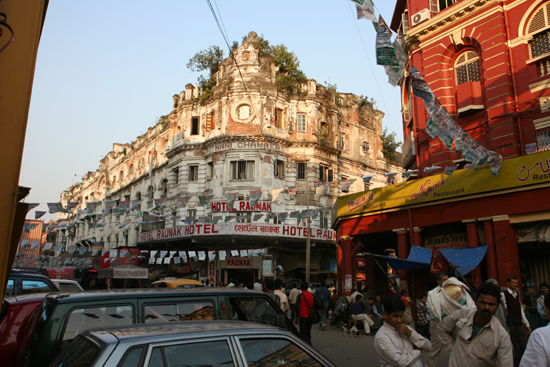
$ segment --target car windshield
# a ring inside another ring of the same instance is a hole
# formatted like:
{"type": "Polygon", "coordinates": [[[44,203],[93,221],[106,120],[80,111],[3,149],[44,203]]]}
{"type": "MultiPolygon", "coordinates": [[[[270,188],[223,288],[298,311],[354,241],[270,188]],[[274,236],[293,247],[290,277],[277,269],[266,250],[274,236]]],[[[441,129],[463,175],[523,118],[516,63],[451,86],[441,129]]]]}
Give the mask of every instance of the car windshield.
{"type": "Polygon", "coordinates": [[[51,367],[57,366],[58,367],[84,367],[91,366],[96,357],[100,351],[99,347],[87,339],[78,336],[67,348],[62,351],[62,352],[51,365],[51,367]]]}

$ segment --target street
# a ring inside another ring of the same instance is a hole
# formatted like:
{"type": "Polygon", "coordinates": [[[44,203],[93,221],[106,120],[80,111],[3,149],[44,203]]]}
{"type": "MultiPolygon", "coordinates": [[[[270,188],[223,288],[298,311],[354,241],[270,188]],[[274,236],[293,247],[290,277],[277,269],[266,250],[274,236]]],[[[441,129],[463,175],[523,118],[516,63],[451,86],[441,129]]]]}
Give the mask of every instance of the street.
{"type": "MultiPolygon", "coordinates": [[[[314,347],[339,367],[358,366],[365,366],[365,362],[367,362],[366,366],[380,366],[377,354],[374,348],[374,336],[367,336],[363,333],[356,337],[346,337],[335,327],[327,326],[325,331],[320,331],[318,325],[312,326],[312,342],[314,347]]],[[[443,351],[437,363],[437,367],[444,367],[448,366],[448,360],[449,352],[443,351]]],[[[424,354],[421,360],[425,360],[424,354]]]]}

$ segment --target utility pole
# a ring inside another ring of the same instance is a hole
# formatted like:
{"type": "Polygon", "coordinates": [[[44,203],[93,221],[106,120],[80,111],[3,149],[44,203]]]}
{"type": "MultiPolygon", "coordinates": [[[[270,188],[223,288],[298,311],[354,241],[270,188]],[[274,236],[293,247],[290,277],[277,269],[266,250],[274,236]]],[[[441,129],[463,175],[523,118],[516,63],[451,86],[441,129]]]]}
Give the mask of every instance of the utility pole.
{"type": "Polygon", "coordinates": [[[310,260],[311,256],[310,235],[310,217],[308,216],[309,208],[309,188],[308,169],[308,165],[306,161],[306,215],[307,223],[306,246],[306,282],[310,283],[310,266],[311,268],[310,260]]]}

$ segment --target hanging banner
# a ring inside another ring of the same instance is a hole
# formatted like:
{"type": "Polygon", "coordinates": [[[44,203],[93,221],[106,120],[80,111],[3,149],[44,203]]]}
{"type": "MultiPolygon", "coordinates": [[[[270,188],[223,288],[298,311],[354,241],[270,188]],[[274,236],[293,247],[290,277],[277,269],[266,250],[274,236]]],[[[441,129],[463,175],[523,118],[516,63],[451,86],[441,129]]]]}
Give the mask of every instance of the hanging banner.
{"type": "Polygon", "coordinates": [[[167,198],[159,198],[157,199],[153,199],[155,208],[159,207],[163,205],[166,199],[167,198]]]}
{"type": "Polygon", "coordinates": [[[251,219],[255,222],[256,222],[263,217],[263,214],[254,214],[253,219],[251,219]]]}
{"type": "Polygon", "coordinates": [[[379,16],[378,24],[373,23],[377,32],[376,45],[377,65],[385,65],[398,67],[399,63],[397,57],[394,47],[391,41],[391,32],[382,17],[383,16],[379,16]]]}
{"type": "Polygon", "coordinates": [[[28,212],[40,205],[39,203],[29,203],[28,206],[27,212],[28,212]]]}
{"type": "Polygon", "coordinates": [[[280,212],[282,213],[277,213],[278,220],[281,222],[285,222],[289,215],[289,213],[287,212],[280,212]]]}
{"type": "Polygon", "coordinates": [[[254,191],[250,191],[250,205],[254,208],[257,204],[262,195],[262,191],[260,190],[256,190],[254,191]]]}
{"type": "Polygon", "coordinates": [[[64,211],[64,209],[61,203],[47,203],[47,204],[49,211],[50,214],[61,213],[65,212],[64,211]]]}
{"type": "Polygon", "coordinates": [[[234,204],[238,196],[238,193],[227,193],[226,196],[227,200],[227,204],[228,210],[231,210],[233,208],[233,204],[234,204]]]}
{"type": "Polygon", "coordinates": [[[177,206],[178,208],[182,208],[186,207],[187,204],[190,198],[190,196],[185,196],[187,197],[179,197],[177,200],[177,206]]]}
{"type": "Polygon", "coordinates": [[[360,19],[365,19],[370,20],[374,22],[376,21],[376,19],[374,11],[374,5],[372,1],[373,0],[351,0],[356,3],[357,17],[358,21],[360,19]]]}
{"type": "Polygon", "coordinates": [[[297,187],[290,187],[288,188],[289,198],[291,200],[295,200],[296,195],[297,191],[297,187]]]}
{"type": "Polygon", "coordinates": [[[276,200],[282,191],[284,191],[284,188],[279,188],[275,189],[272,189],[272,202],[276,201],[276,200]]]}
{"type": "Polygon", "coordinates": [[[46,214],[46,211],[35,211],[35,220],[39,219],[46,214]]]}
{"type": "Polygon", "coordinates": [[[105,204],[105,208],[103,214],[104,215],[106,216],[112,209],[116,203],[115,201],[106,201],[105,204]]]}
{"type": "Polygon", "coordinates": [[[329,183],[325,183],[327,182],[323,183],[315,183],[316,193],[317,196],[327,195],[328,193],[329,187],[329,183]]]}
{"type": "Polygon", "coordinates": [[[120,201],[118,207],[118,209],[123,210],[129,210],[131,202],[129,201],[120,201]]]}

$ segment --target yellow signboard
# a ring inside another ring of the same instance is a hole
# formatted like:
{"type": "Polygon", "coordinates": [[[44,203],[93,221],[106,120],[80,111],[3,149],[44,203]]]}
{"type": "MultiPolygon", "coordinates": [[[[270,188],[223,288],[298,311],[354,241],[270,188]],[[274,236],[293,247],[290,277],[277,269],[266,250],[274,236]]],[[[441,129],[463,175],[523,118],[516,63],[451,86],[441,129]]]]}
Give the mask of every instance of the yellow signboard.
{"type": "Polygon", "coordinates": [[[504,160],[498,176],[493,177],[489,165],[484,166],[474,170],[462,169],[456,171],[451,175],[440,174],[399,184],[339,197],[337,201],[337,217],[342,217],[366,213],[453,198],[544,183],[550,183],[550,151],[504,160]]]}

